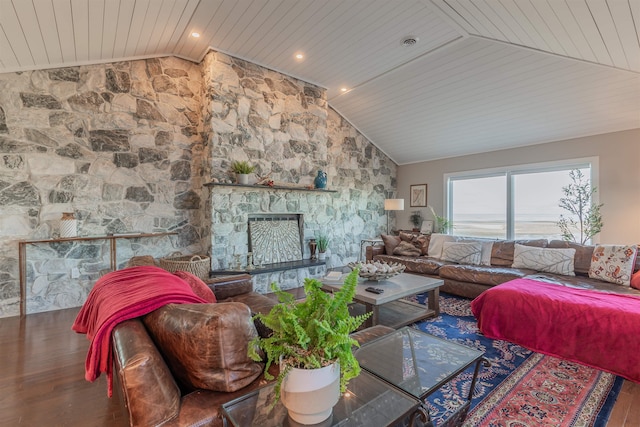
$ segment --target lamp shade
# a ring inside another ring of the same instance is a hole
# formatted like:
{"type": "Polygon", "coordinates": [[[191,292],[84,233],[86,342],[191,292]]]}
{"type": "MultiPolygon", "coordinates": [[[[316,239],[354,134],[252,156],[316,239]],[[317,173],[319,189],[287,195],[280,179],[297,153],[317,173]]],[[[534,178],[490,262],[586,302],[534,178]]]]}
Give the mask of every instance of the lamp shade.
{"type": "Polygon", "coordinates": [[[393,210],[392,211],[404,210],[404,199],[385,199],[384,202],[384,210],[387,211],[393,210]]]}

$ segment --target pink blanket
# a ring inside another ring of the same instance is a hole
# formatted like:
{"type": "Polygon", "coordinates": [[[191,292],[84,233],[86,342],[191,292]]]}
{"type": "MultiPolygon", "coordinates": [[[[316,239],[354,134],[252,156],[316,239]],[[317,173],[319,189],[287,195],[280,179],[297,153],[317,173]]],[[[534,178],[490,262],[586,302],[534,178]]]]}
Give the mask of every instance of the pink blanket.
{"type": "Polygon", "coordinates": [[[471,302],[471,308],[478,321],[479,330],[489,338],[510,341],[540,353],[556,356],[616,374],[635,382],[640,382],[640,297],[579,289],[527,279],[516,279],[487,290],[471,302]]]}
{"type": "Polygon", "coordinates": [[[111,333],[114,327],[120,322],[141,316],[169,303],[206,303],[194,293],[188,283],[173,274],[154,266],[140,266],[117,271],[107,274],[98,280],[89,294],[72,327],[75,332],[87,334],[87,338],[91,341],[85,364],[85,378],[92,383],[103,372],[107,373],[108,385],[108,396],[112,397],[112,371],[113,367],[111,333]]]}

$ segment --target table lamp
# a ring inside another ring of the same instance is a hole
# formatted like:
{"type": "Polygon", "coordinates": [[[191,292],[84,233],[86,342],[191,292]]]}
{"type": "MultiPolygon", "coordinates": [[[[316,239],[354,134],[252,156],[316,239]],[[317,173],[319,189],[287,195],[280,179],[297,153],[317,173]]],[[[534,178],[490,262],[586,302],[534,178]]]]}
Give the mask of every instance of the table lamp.
{"type": "Polygon", "coordinates": [[[384,199],[384,209],[387,215],[387,234],[391,233],[390,232],[389,219],[389,211],[400,211],[404,210],[404,199],[384,199]]]}

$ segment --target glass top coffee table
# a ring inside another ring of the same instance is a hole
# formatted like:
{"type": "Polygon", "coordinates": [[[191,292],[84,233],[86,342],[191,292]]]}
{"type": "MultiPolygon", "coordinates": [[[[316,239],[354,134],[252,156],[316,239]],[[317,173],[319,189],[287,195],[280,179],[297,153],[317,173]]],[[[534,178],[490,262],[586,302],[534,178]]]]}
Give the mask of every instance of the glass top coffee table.
{"type": "MultiPolygon", "coordinates": [[[[427,397],[468,368],[475,364],[472,382],[467,400],[441,426],[460,426],[468,413],[477,376],[481,363],[488,367],[488,362],[483,358],[484,352],[433,336],[409,327],[405,327],[363,345],[354,353],[362,368],[424,402],[427,397]]],[[[422,409],[423,420],[427,425],[431,425],[427,407],[423,404],[422,409]]]]}
{"type": "MultiPolygon", "coordinates": [[[[388,383],[363,370],[360,375],[349,382],[347,391],[333,408],[332,416],[326,421],[315,426],[379,427],[401,425],[417,411],[420,405],[419,401],[388,383]]],[[[295,427],[302,426],[289,418],[286,410],[280,401],[271,409],[271,405],[275,396],[274,389],[274,382],[268,385],[222,405],[224,415],[224,425],[238,427],[295,427]]]]}

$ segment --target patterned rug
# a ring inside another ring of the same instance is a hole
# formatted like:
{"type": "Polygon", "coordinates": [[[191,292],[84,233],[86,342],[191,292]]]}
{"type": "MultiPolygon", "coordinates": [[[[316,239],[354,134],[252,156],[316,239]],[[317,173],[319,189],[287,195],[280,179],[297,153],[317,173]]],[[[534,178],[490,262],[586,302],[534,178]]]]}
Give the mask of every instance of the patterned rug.
{"type": "MultiPolygon", "coordinates": [[[[589,367],[533,352],[517,345],[505,341],[488,339],[480,334],[470,308],[471,300],[441,293],[440,298],[441,313],[439,317],[417,323],[411,326],[430,334],[484,351],[487,359],[492,365],[488,368],[481,368],[475,388],[470,412],[464,427],[531,427],[535,426],[574,427],[605,427],[608,419],[623,382],[622,378],[589,367]]],[[[470,388],[473,372],[470,368],[429,397],[427,405],[435,425],[439,425],[464,402],[470,388]]],[[[417,302],[424,302],[424,295],[416,298],[417,302]]]]}

